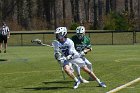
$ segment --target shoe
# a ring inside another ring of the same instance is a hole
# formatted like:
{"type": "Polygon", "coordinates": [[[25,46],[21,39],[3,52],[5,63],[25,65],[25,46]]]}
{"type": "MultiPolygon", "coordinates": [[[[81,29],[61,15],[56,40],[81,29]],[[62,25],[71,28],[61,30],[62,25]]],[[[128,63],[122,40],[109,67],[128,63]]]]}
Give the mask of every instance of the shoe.
{"type": "Polygon", "coordinates": [[[84,79],[80,79],[80,82],[83,83],[88,83],[90,82],[84,79]]]}
{"type": "Polygon", "coordinates": [[[0,49],[0,54],[2,52],[0,49]]]}
{"type": "Polygon", "coordinates": [[[76,82],[75,83],[73,88],[76,89],[77,89],[80,83],[80,80],[79,80],[76,82]]]}
{"type": "Polygon", "coordinates": [[[6,53],[6,50],[4,50],[4,53],[6,53]]]}
{"type": "Polygon", "coordinates": [[[98,84],[100,85],[98,86],[105,88],[108,86],[104,85],[106,84],[102,82],[98,84]]]}

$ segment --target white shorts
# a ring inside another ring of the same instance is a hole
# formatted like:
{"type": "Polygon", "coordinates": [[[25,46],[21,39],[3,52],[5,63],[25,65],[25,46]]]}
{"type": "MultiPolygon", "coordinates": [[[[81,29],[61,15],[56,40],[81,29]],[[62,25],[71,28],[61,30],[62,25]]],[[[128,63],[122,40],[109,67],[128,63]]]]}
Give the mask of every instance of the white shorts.
{"type": "Polygon", "coordinates": [[[76,59],[72,59],[67,62],[69,62],[73,64],[74,63],[76,63],[79,67],[83,67],[86,66],[85,62],[80,58],[74,58],[76,59]]]}

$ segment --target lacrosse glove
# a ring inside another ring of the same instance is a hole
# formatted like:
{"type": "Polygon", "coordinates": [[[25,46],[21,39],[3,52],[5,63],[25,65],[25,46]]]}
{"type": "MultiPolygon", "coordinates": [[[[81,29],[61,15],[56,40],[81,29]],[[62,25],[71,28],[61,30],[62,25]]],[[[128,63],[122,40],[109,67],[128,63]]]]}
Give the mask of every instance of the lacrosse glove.
{"type": "Polygon", "coordinates": [[[66,58],[66,60],[70,60],[74,58],[73,57],[72,55],[68,55],[66,58]]]}

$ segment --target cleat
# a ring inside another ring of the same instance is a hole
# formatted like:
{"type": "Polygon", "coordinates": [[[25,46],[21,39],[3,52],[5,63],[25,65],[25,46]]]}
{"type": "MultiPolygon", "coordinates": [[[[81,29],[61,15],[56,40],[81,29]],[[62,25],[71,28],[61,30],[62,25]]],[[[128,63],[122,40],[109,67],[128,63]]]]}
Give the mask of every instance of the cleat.
{"type": "Polygon", "coordinates": [[[83,83],[88,83],[90,82],[84,79],[80,79],[80,82],[83,83]]]}
{"type": "Polygon", "coordinates": [[[0,54],[2,52],[0,49],[0,54]]]}
{"type": "Polygon", "coordinates": [[[106,84],[102,82],[98,84],[100,85],[98,86],[105,88],[108,86],[104,85],[106,84]]]}
{"type": "Polygon", "coordinates": [[[76,89],[77,89],[80,83],[80,80],[79,80],[76,82],[75,83],[73,88],[76,89]]]}

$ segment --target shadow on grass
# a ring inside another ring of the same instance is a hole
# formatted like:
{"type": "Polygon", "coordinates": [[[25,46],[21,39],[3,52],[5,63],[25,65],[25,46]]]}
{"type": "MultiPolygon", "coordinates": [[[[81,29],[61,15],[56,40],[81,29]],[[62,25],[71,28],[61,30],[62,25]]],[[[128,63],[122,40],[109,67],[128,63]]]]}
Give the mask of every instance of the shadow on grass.
{"type": "Polygon", "coordinates": [[[28,88],[24,88],[22,89],[31,90],[54,90],[67,89],[72,89],[72,87],[69,87],[65,85],[68,84],[74,81],[47,81],[49,82],[46,81],[44,82],[41,83],[48,84],[65,84],[63,86],[59,85],[60,86],[57,85],[45,87],[34,87],[30,88],[32,87],[28,88]]]}
{"type": "Polygon", "coordinates": [[[24,88],[22,89],[31,90],[54,90],[63,89],[67,89],[71,87],[34,87],[32,88],[24,88]]]}
{"type": "Polygon", "coordinates": [[[0,59],[0,61],[7,61],[7,59],[0,59]]]}
{"type": "Polygon", "coordinates": [[[55,83],[58,84],[56,83],[61,84],[67,84],[75,81],[44,81],[46,82],[41,82],[45,84],[55,83]]]}

